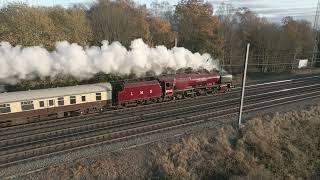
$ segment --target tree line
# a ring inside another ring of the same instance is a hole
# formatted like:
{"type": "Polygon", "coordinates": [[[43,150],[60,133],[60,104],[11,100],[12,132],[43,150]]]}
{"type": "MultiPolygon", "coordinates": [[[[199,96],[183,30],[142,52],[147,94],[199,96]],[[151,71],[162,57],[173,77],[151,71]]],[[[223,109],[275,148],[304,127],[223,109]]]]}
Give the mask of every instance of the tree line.
{"type": "Polygon", "coordinates": [[[291,17],[284,17],[281,23],[273,23],[263,17],[259,17],[256,13],[247,8],[235,8],[228,4],[214,4],[201,0],[182,0],[174,7],[167,2],[153,2],[149,8],[137,4],[132,0],[120,0],[116,1],[106,0],[99,0],[88,8],[80,4],[69,8],[58,7],[31,7],[25,4],[10,4],[0,10],[0,40],[11,42],[14,46],[18,44],[28,46],[41,45],[49,49],[53,48],[56,41],[66,40],[70,42],[75,42],[81,45],[99,45],[102,40],[117,41],[128,47],[131,41],[137,38],[141,38],[151,46],[164,45],[170,48],[174,46],[174,39],[178,37],[178,46],[183,46],[194,52],[209,53],[215,57],[228,60],[227,56],[235,56],[242,55],[246,43],[250,42],[254,52],[285,51],[292,53],[296,58],[302,58],[312,49],[314,38],[311,23],[305,20],[295,20],[291,17]]]}
{"type": "MultiPolygon", "coordinates": [[[[188,49],[193,52],[210,53],[215,59],[219,59],[224,66],[241,66],[244,57],[246,44],[251,43],[251,64],[281,64],[292,63],[295,59],[304,58],[311,58],[314,40],[313,30],[311,23],[305,20],[296,20],[291,17],[284,17],[280,23],[271,22],[247,8],[236,8],[228,4],[214,4],[201,0],[181,0],[175,7],[166,2],[158,3],[154,0],[148,8],[144,5],[137,4],[132,0],[99,0],[88,7],[80,4],[67,8],[59,6],[51,7],[34,7],[19,3],[10,4],[0,9],[0,41],[9,41],[12,45],[35,46],[40,45],[50,50],[54,48],[55,42],[65,40],[85,46],[100,45],[102,40],[115,41],[120,41],[124,46],[129,47],[131,41],[137,38],[142,38],[149,46],[164,45],[171,49],[175,44],[175,38],[179,39],[177,45],[188,49]]],[[[266,72],[270,70],[269,66],[255,65],[260,72],[266,72]]]]}

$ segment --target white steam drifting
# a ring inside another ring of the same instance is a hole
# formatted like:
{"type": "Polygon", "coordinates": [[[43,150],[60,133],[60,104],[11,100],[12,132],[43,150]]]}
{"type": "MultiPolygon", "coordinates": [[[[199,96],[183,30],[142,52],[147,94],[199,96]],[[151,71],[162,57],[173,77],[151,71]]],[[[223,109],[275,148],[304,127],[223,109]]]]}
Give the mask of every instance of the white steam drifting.
{"type": "Polygon", "coordinates": [[[193,53],[184,48],[178,47],[168,49],[164,46],[158,46],[152,49],[139,38],[131,42],[130,50],[128,50],[118,42],[109,43],[108,41],[103,41],[101,47],[88,47],[84,48],[76,44],[71,44],[65,41],[56,43],[56,47],[54,51],[50,52],[41,47],[28,47],[24,48],[20,46],[14,47],[7,42],[0,42],[0,82],[5,83],[14,83],[22,79],[27,79],[35,76],[46,77],[54,77],[59,74],[71,75],[80,79],[87,79],[99,72],[120,74],[121,75],[133,73],[138,75],[142,75],[148,71],[152,71],[159,75],[165,68],[171,68],[175,70],[181,68],[187,67],[198,68],[204,68],[208,70],[218,69],[217,62],[212,60],[209,54],[205,54],[193,53]]]}

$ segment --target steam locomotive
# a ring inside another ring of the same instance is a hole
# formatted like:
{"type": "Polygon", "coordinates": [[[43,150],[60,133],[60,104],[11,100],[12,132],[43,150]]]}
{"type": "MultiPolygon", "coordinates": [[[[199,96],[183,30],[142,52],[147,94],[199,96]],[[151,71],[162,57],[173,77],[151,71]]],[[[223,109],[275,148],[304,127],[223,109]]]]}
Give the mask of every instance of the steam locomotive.
{"type": "Polygon", "coordinates": [[[113,106],[127,106],[132,104],[165,101],[184,98],[188,97],[192,97],[218,92],[225,92],[231,89],[232,85],[232,75],[221,75],[210,73],[194,73],[192,74],[182,74],[167,76],[160,77],[152,81],[130,82],[125,81],[112,83],[113,89],[112,96],[113,94],[112,103],[113,106]]]}

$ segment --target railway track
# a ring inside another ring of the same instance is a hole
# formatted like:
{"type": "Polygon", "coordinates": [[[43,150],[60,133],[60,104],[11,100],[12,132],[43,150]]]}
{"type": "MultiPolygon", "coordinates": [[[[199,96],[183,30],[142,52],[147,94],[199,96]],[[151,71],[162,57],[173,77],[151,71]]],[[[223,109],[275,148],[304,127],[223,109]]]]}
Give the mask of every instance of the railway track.
{"type": "MultiPolygon", "coordinates": [[[[0,143],[0,155],[8,149],[9,150],[15,148],[20,147],[24,149],[29,145],[47,141],[75,136],[80,139],[83,134],[87,135],[92,132],[96,133],[102,130],[118,127],[123,127],[143,122],[144,123],[152,123],[160,119],[180,116],[187,116],[193,113],[197,113],[200,108],[202,113],[205,111],[214,111],[214,110],[234,105],[238,105],[238,98],[234,99],[227,100],[220,102],[211,102],[203,104],[177,108],[177,109],[168,110],[164,110],[156,112],[151,113],[147,113],[143,115],[130,117],[117,117],[117,119],[106,121],[97,122],[89,124],[81,125],[71,127],[63,127],[63,129],[55,130],[48,131],[39,133],[35,132],[32,134],[13,138],[9,136],[2,136],[0,143]],[[213,106],[216,109],[212,109],[213,106]]],[[[263,94],[261,97],[252,95],[247,97],[246,102],[247,103],[258,100],[261,101],[265,99],[269,98],[275,94],[284,96],[290,93],[296,93],[295,91],[303,92],[305,87],[300,87],[298,88],[293,88],[292,91],[276,91],[263,94]]],[[[320,89],[320,84],[317,84],[308,86],[308,91],[312,90],[316,90],[320,89]]],[[[28,148],[32,150],[32,147],[28,148]]]]}
{"type": "MultiPolygon", "coordinates": [[[[234,98],[239,97],[240,93],[240,88],[237,88],[225,95],[224,94],[220,94],[212,96],[201,96],[194,98],[190,102],[190,99],[184,99],[176,101],[163,102],[158,104],[153,104],[146,106],[141,106],[110,111],[103,112],[102,114],[91,114],[80,117],[79,116],[75,117],[64,118],[60,119],[48,120],[13,126],[0,128],[1,129],[0,136],[0,140],[4,135],[11,134],[16,134],[22,131],[30,131],[43,130],[43,128],[48,128],[50,125],[53,129],[54,127],[69,126],[73,126],[77,123],[84,123],[84,121],[91,123],[96,120],[102,120],[104,121],[115,116],[128,117],[132,116],[133,114],[137,115],[141,115],[147,111],[154,111],[163,110],[179,106],[183,106],[187,107],[193,104],[197,104],[214,101],[219,101],[223,100],[227,98],[234,98]]],[[[288,81],[290,80],[274,82],[272,84],[268,83],[247,86],[246,94],[249,95],[262,93],[266,91],[270,90],[279,90],[285,88],[292,88],[305,83],[309,84],[313,84],[319,82],[319,76],[313,76],[315,77],[304,78],[288,81]]]]}
{"type": "MultiPolygon", "coordinates": [[[[219,101],[214,101],[213,103],[211,97],[202,102],[193,103],[198,105],[184,104],[178,108],[174,108],[168,111],[168,107],[160,109],[152,113],[147,113],[144,111],[141,113],[127,114],[115,116],[100,116],[93,119],[89,119],[77,120],[77,122],[71,121],[63,121],[63,124],[47,124],[32,126],[28,129],[26,128],[24,129],[20,128],[13,130],[2,130],[0,138],[0,143],[3,147],[0,150],[5,148],[9,145],[20,143],[24,143],[23,145],[27,145],[24,142],[36,141],[44,140],[50,138],[56,138],[65,134],[68,134],[85,131],[86,132],[90,129],[98,129],[106,126],[117,125],[121,124],[126,125],[132,123],[132,121],[136,121],[146,119],[150,120],[154,120],[153,116],[161,117],[163,114],[169,116],[177,116],[179,112],[184,111],[189,111],[196,108],[200,108],[203,110],[211,106],[218,108],[222,104],[226,105],[232,103],[238,104],[238,98],[232,98],[227,100],[219,101]]],[[[247,98],[255,97],[249,93],[247,98]]],[[[310,87],[314,88],[314,85],[310,85],[310,87]]],[[[296,88],[299,92],[301,88],[296,88]]]]}
{"type": "MultiPolygon", "coordinates": [[[[121,140],[134,137],[162,131],[170,129],[216,119],[224,116],[236,114],[238,110],[239,98],[232,98],[212,103],[213,97],[206,98],[202,97],[197,99],[200,103],[192,106],[195,102],[189,103],[180,103],[185,105],[170,110],[158,108],[158,111],[149,113],[143,112],[143,108],[136,108],[136,111],[124,113],[123,116],[108,116],[108,113],[92,117],[102,117],[101,121],[95,121],[94,118],[86,124],[80,124],[53,129],[50,125],[42,131],[36,131],[22,129],[18,131],[11,127],[8,130],[12,132],[1,135],[0,146],[0,167],[4,167],[21,162],[65,152],[121,140]]],[[[245,102],[245,112],[256,110],[279,105],[279,104],[290,103],[320,96],[320,83],[319,79],[309,79],[309,85],[301,87],[297,87],[302,81],[294,81],[288,84],[291,88],[281,89],[278,83],[273,84],[274,90],[267,93],[264,85],[248,86],[249,90],[263,90],[260,94],[248,93],[245,102]]],[[[306,84],[306,79],[303,83],[306,84]]]]}

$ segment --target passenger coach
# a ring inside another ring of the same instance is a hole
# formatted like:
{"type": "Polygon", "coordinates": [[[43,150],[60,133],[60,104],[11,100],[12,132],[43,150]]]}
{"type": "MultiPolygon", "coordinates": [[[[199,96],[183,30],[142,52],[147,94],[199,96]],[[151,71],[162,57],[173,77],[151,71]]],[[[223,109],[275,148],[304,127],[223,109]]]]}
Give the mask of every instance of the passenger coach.
{"type": "Polygon", "coordinates": [[[111,106],[112,102],[111,100],[112,92],[112,88],[110,83],[99,83],[101,84],[81,85],[69,87],[54,88],[48,89],[25,91],[20,92],[0,93],[0,124],[19,124],[29,120],[30,119],[42,119],[48,117],[53,118],[64,117],[82,113],[82,114],[100,111],[102,109],[111,106]]]}

